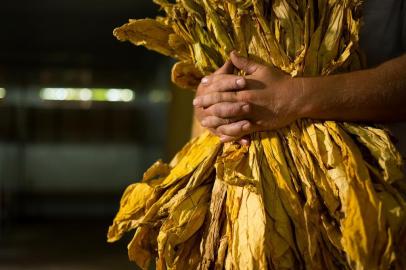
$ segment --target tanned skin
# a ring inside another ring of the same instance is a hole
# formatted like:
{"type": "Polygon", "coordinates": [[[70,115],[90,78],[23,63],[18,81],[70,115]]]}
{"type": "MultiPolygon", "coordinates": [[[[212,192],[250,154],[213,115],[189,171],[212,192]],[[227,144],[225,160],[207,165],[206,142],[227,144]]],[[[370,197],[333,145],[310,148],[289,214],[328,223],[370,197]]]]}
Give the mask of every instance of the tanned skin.
{"type": "Polygon", "coordinates": [[[283,127],[300,118],[308,118],[326,120],[376,122],[394,122],[406,120],[406,54],[388,61],[376,67],[359,71],[321,77],[292,78],[278,70],[270,67],[264,66],[239,56],[234,51],[227,62],[213,74],[202,79],[193,102],[195,109],[195,113],[202,126],[206,127],[221,138],[223,142],[236,140],[256,131],[272,130],[283,127]],[[234,75],[235,68],[244,71],[247,75],[243,77],[234,75]]]}

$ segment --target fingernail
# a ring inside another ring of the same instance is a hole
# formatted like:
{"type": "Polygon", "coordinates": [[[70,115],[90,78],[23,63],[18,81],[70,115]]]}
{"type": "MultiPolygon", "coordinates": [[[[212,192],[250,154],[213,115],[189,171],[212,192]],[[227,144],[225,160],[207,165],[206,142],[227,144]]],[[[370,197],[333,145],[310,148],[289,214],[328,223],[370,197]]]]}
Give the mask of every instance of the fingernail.
{"type": "Polygon", "coordinates": [[[248,131],[250,128],[250,123],[248,122],[242,125],[242,130],[244,131],[248,131]]]}
{"type": "Polygon", "coordinates": [[[193,99],[193,104],[194,106],[198,106],[200,104],[200,100],[198,98],[194,98],[196,99],[193,99]]]}
{"type": "Polygon", "coordinates": [[[236,83],[239,88],[243,88],[245,86],[245,82],[244,78],[240,78],[236,80],[236,83]]]}
{"type": "Polygon", "coordinates": [[[209,80],[207,77],[203,77],[201,80],[202,85],[203,84],[207,84],[209,80]]]}
{"type": "Polygon", "coordinates": [[[241,139],[240,142],[242,145],[247,145],[245,146],[249,145],[250,141],[249,143],[249,140],[245,139],[241,139]]]}
{"type": "Polygon", "coordinates": [[[226,140],[228,138],[224,136],[220,136],[220,140],[223,144],[226,140]]]}
{"type": "Polygon", "coordinates": [[[247,104],[243,105],[242,108],[243,112],[248,113],[249,112],[250,106],[247,104]]]}
{"type": "Polygon", "coordinates": [[[205,119],[201,121],[201,124],[204,128],[207,124],[207,119],[206,121],[205,119]]]}

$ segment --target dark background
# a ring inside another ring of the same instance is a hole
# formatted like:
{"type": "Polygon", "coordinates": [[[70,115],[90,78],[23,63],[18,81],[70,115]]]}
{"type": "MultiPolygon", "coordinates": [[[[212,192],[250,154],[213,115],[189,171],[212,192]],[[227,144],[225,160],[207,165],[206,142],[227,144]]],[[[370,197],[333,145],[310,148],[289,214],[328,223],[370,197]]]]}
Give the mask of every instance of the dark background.
{"type": "Polygon", "coordinates": [[[190,133],[192,93],[175,88],[169,81],[172,60],[145,49],[117,41],[112,35],[113,28],[122,25],[130,18],[154,17],[159,11],[151,0],[117,0],[113,1],[81,0],[16,0],[0,2],[0,88],[6,88],[6,97],[0,100],[0,269],[138,269],[127,260],[126,247],[129,239],[113,244],[106,244],[106,233],[117,209],[121,195],[126,186],[140,179],[143,173],[155,160],[162,158],[166,161],[185,143],[190,133]],[[49,87],[88,88],[127,88],[135,91],[136,97],[132,102],[43,101],[39,98],[40,89],[49,87]]]}

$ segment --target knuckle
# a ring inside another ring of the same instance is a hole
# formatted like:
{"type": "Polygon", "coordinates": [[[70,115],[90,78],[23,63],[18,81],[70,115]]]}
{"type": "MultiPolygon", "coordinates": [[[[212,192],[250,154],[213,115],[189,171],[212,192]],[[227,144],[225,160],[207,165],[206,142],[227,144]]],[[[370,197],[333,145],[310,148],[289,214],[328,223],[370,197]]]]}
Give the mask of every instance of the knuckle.
{"type": "Polygon", "coordinates": [[[213,105],[212,107],[212,111],[213,115],[220,117],[221,117],[223,109],[222,106],[218,105],[213,105]]]}
{"type": "Polygon", "coordinates": [[[215,92],[216,90],[216,84],[210,83],[212,84],[208,84],[205,88],[205,92],[203,93],[208,94],[212,92],[215,92]]]}
{"type": "Polygon", "coordinates": [[[225,107],[223,107],[219,109],[219,117],[224,118],[224,117],[228,117],[229,113],[229,108],[225,107]]]}
{"type": "Polygon", "coordinates": [[[239,132],[243,133],[248,132],[252,129],[252,127],[251,123],[247,122],[249,123],[245,123],[245,124],[240,126],[241,131],[239,132]]]}
{"type": "Polygon", "coordinates": [[[220,133],[224,135],[231,136],[235,135],[233,133],[233,132],[232,128],[228,125],[224,125],[219,127],[218,126],[217,131],[220,133]]]}
{"type": "Polygon", "coordinates": [[[226,79],[222,79],[224,80],[220,80],[216,82],[217,89],[215,90],[219,91],[223,91],[228,89],[229,88],[228,85],[228,80],[226,79]]]}
{"type": "Polygon", "coordinates": [[[250,124],[244,121],[243,122],[239,122],[235,127],[235,130],[234,131],[236,136],[243,136],[250,128],[250,124]]]}
{"type": "Polygon", "coordinates": [[[221,99],[220,93],[216,92],[215,91],[212,95],[211,93],[210,100],[212,103],[218,103],[221,99]]]}
{"type": "Polygon", "coordinates": [[[223,91],[229,89],[229,84],[228,79],[223,79],[225,80],[222,80],[217,83],[218,85],[218,89],[219,91],[223,91]]]}
{"type": "Polygon", "coordinates": [[[247,102],[251,102],[253,99],[253,94],[249,92],[240,92],[238,93],[237,94],[238,98],[240,101],[247,102]]]}
{"type": "Polygon", "coordinates": [[[239,136],[242,132],[243,134],[243,126],[244,125],[240,124],[236,127],[235,132],[235,134],[239,134],[239,136]]]}
{"type": "Polygon", "coordinates": [[[232,113],[232,108],[229,106],[221,106],[223,107],[219,108],[219,113],[218,111],[219,117],[229,117],[232,113]]]}
{"type": "Polygon", "coordinates": [[[227,112],[228,116],[234,116],[238,114],[239,114],[240,110],[240,106],[237,104],[231,104],[228,109],[227,112]]]}

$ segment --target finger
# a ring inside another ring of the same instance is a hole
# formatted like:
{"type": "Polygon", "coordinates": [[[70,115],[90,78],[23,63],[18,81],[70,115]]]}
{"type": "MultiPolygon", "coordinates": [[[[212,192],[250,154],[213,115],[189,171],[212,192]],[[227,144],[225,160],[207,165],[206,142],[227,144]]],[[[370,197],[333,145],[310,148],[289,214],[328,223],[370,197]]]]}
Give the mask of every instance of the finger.
{"type": "Polygon", "coordinates": [[[250,144],[250,140],[249,136],[245,136],[239,140],[240,145],[242,145],[249,146],[250,144]]]}
{"type": "Polygon", "coordinates": [[[230,60],[227,60],[223,65],[223,66],[218,69],[210,75],[208,76],[203,77],[201,80],[201,84],[207,84],[212,76],[213,75],[230,74],[232,74],[234,71],[234,66],[230,60]]]}
{"type": "Polygon", "coordinates": [[[249,75],[252,74],[260,68],[262,67],[261,65],[247,58],[239,56],[234,50],[230,55],[230,59],[233,65],[237,68],[245,72],[249,75]]]}
{"type": "MultiPolygon", "coordinates": [[[[221,142],[224,143],[228,142],[232,142],[238,140],[238,138],[230,136],[220,134],[216,129],[208,129],[211,133],[219,137],[221,142]]],[[[242,145],[244,145],[243,143],[242,145]]],[[[248,144],[249,146],[249,143],[248,144]]]]}
{"type": "Polygon", "coordinates": [[[218,103],[211,106],[204,110],[205,114],[209,116],[209,115],[214,116],[221,118],[229,118],[244,117],[242,116],[248,117],[249,114],[251,110],[251,106],[249,104],[241,102],[236,103],[228,102],[221,102],[223,103],[218,103]]]}
{"type": "Polygon", "coordinates": [[[219,135],[221,142],[225,143],[228,142],[238,141],[239,144],[243,146],[249,146],[250,144],[250,140],[245,138],[247,137],[247,136],[239,140],[238,139],[239,138],[225,135],[219,135]]]}
{"type": "Polygon", "coordinates": [[[201,79],[201,83],[203,84],[207,84],[210,82],[210,78],[214,76],[213,75],[218,75],[229,74],[233,74],[234,70],[234,66],[230,60],[227,60],[223,65],[222,67],[221,67],[217,70],[211,75],[210,76],[206,76],[201,79]]]}
{"type": "Polygon", "coordinates": [[[215,75],[222,74],[232,74],[234,71],[234,66],[230,60],[227,60],[223,65],[223,66],[216,70],[213,74],[217,74],[215,75]]]}
{"type": "Polygon", "coordinates": [[[227,92],[223,93],[219,92],[215,92],[213,93],[207,94],[196,97],[193,101],[193,105],[197,107],[202,107],[206,108],[215,104],[225,102],[238,102],[238,98],[236,92],[227,92]]]}
{"type": "Polygon", "coordinates": [[[202,107],[206,108],[213,105],[224,102],[255,103],[260,97],[256,91],[248,90],[243,90],[241,91],[221,92],[207,93],[197,96],[193,101],[193,105],[197,107],[202,107]]]}
{"type": "Polygon", "coordinates": [[[238,140],[238,138],[230,136],[224,135],[219,135],[220,139],[220,140],[222,143],[231,142],[238,140]]]}
{"type": "Polygon", "coordinates": [[[241,91],[219,92],[215,92],[209,93],[205,92],[197,95],[193,100],[193,105],[196,107],[207,107],[223,102],[243,102],[248,103],[255,102],[258,98],[257,92],[249,90],[243,90],[241,91]]]}
{"type": "Polygon", "coordinates": [[[204,86],[204,93],[219,92],[230,91],[243,89],[246,85],[246,79],[240,76],[228,74],[221,74],[217,75],[212,75],[204,77],[201,82],[202,86],[204,86]]]}
{"type": "Polygon", "coordinates": [[[241,119],[236,118],[232,119],[233,118],[222,118],[215,116],[208,116],[201,121],[201,125],[204,127],[209,128],[216,128],[223,125],[227,125],[240,120],[241,119]]]}
{"type": "Polygon", "coordinates": [[[235,122],[228,125],[224,125],[217,128],[217,132],[221,133],[220,134],[239,138],[256,131],[256,126],[246,120],[242,120],[242,121],[235,122]]]}

